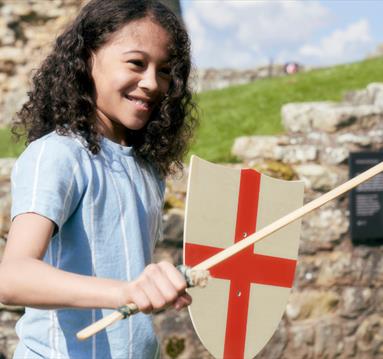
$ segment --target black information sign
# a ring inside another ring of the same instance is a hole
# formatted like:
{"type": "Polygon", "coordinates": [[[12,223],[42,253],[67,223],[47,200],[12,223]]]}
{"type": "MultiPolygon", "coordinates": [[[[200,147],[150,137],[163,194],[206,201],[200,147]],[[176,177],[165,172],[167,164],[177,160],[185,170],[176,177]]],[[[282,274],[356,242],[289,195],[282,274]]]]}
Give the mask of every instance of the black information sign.
{"type": "MultiPolygon", "coordinates": [[[[352,190],[350,194],[350,210],[351,234],[353,242],[361,242],[366,244],[370,243],[372,244],[383,243],[383,173],[381,173],[352,190]]],[[[383,152],[360,152],[358,153],[351,153],[349,159],[349,169],[350,177],[354,177],[362,172],[383,161],[383,152]]]]}

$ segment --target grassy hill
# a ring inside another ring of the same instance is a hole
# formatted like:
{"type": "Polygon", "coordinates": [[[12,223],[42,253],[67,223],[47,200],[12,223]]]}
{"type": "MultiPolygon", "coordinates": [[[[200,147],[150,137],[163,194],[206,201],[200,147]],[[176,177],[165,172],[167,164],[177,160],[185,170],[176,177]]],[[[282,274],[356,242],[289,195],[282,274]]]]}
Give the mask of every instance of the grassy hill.
{"type": "MultiPolygon", "coordinates": [[[[372,82],[383,82],[383,58],[378,58],[356,63],[315,70],[287,77],[261,80],[249,84],[201,93],[196,98],[199,105],[201,117],[201,124],[196,136],[196,140],[190,152],[215,162],[225,162],[233,160],[230,154],[230,150],[235,138],[243,135],[264,134],[277,134],[283,131],[280,118],[280,109],[283,104],[291,102],[298,102],[332,100],[340,100],[343,94],[350,90],[362,88],[372,82]]],[[[2,129],[0,133],[0,157],[17,156],[22,150],[22,144],[16,145],[11,142],[9,129],[2,129]]]]}
{"type": "Polygon", "coordinates": [[[198,103],[201,110],[201,124],[191,151],[206,159],[216,162],[231,161],[230,150],[234,140],[238,136],[259,134],[263,135],[281,133],[283,129],[281,124],[280,111],[282,105],[291,102],[299,102],[333,100],[340,100],[343,94],[350,90],[362,88],[372,82],[383,82],[383,58],[379,58],[351,64],[315,70],[286,77],[261,80],[248,84],[202,93],[198,97],[198,103]]]}

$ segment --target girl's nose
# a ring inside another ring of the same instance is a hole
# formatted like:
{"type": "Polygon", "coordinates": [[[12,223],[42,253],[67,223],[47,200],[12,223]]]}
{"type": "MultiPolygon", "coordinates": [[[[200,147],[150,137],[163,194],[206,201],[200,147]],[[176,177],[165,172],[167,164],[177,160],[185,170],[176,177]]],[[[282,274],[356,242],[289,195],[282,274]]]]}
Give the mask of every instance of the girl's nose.
{"type": "Polygon", "coordinates": [[[146,91],[153,92],[157,91],[159,87],[157,72],[153,69],[148,68],[145,72],[142,73],[142,76],[139,83],[139,87],[146,90],[146,91]]]}

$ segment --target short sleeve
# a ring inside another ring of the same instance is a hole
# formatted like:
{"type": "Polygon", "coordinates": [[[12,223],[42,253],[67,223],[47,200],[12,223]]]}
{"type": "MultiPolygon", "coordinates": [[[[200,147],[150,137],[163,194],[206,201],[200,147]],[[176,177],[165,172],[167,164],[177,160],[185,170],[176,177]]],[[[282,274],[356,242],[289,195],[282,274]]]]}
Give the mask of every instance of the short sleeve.
{"type": "Polygon", "coordinates": [[[82,197],[85,185],[84,176],[82,171],[78,145],[72,140],[72,144],[57,140],[53,137],[48,137],[37,140],[31,143],[22,154],[16,162],[11,174],[12,194],[12,201],[11,216],[12,220],[18,215],[23,213],[32,212],[36,213],[48,218],[54,222],[60,227],[64,224],[77,207],[82,197]]]}

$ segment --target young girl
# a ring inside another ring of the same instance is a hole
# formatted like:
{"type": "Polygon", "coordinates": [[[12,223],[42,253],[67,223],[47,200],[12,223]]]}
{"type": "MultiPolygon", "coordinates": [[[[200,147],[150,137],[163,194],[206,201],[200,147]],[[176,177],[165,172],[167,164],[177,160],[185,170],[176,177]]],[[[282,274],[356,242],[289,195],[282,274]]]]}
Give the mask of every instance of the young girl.
{"type": "Polygon", "coordinates": [[[79,359],[102,358],[154,358],[159,351],[150,316],[146,314],[171,304],[178,309],[190,304],[191,298],[185,293],[186,281],[171,263],[150,264],[154,243],[159,236],[165,175],[181,165],[181,160],[196,120],[190,113],[194,106],[188,86],[190,67],[190,46],[187,34],[175,15],[157,1],[145,0],[92,0],[82,10],[77,18],[57,40],[53,50],[34,77],[29,99],[18,114],[19,124],[26,129],[29,146],[17,161],[12,174],[12,224],[0,269],[0,299],[1,303],[27,305],[25,314],[15,328],[20,340],[13,358],[70,358],[79,359]],[[135,303],[142,312],[117,323],[87,341],[78,342],[75,333],[125,303],[135,303]]]}

